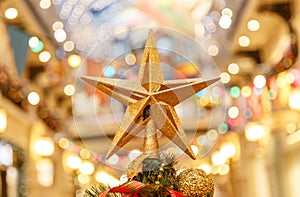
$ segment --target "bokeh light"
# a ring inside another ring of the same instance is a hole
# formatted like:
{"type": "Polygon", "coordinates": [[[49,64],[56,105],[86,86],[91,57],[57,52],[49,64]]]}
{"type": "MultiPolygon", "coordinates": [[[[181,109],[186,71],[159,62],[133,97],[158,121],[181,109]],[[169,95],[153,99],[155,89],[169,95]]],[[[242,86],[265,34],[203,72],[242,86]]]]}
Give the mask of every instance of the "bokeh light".
{"type": "Polygon", "coordinates": [[[219,80],[224,84],[225,84],[229,83],[231,78],[230,79],[230,75],[226,72],[224,72],[220,74],[221,79],[219,80]]]}
{"type": "Polygon", "coordinates": [[[231,74],[238,74],[239,72],[239,68],[238,64],[234,63],[232,63],[228,65],[228,72],[231,74]]]}
{"type": "Polygon", "coordinates": [[[246,98],[249,98],[252,94],[252,90],[250,86],[243,86],[241,90],[241,95],[246,98]]]}
{"type": "Polygon", "coordinates": [[[73,54],[69,56],[68,59],[68,65],[73,68],[74,68],[78,67],[81,63],[81,57],[79,55],[73,54]]]}
{"type": "Polygon", "coordinates": [[[253,82],[255,86],[255,87],[259,88],[263,88],[266,84],[266,78],[262,75],[257,75],[257,77],[256,75],[253,81],[253,82]]]}
{"type": "Polygon", "coordinates": [[[7,10],[6,8],[4,15],[6,16],[4,17],[11,20],[17,18],[18,14],[18,10],[15,8],[9,8],[7,10]]]}
{"type": "Polygon", "coordinates": [[[40,97],[38,93],[33,91],[34,92],[30,92],[27,97],[28,101],[31,105],[37,105],[40,101],[40,97]]]}
{"type": "Polygon", "coordinates": [[[248,47],[250,44],[250,38],[247,36],[240,36],[238,40],[239,45],[242,47],[248,47]]]}
{"type": "Polygon", "coordinates": [[[251,31],[255,31],[259,30],[260,26],[260,24],[257,20],[251,19],[253,20],[249,20],[247,24],[247,28],[251,31]]]}
{"type": "Polygon", "coordinates": [[[46,9],[50,8],[51,4],[51,0],[40,0],[39,4],[40,8],[45,9],[46,9]]]}
{"type": "Polygon", "coordinates": [[[234,98],[238,98],[240,95],[240,88],[237,86],[233,86],[232,88],[231,86],[230,92],[230,96],[234,98]]]}
{"type": "Polygon", "coordinates": [[[49,61],[51,59],[51,55],[50,52],[46,51],[42,51],[39,55],[39,60],[44,63],[49,61]]]}
{"type": "Polygon", "coordinates": [[[64,91],[65,95],[70,96],[72,96],[75,92],[75,86],[72,84],[68,84],[64,87],[64,91]]]}
{"type": "Polygon", "coordinates": [[[233,106],[229,108],[228,111],[228,115],[230,118],[234,118],[233,119],[238,117],[239,113],[239,108],[237,106],[233,106]]]}

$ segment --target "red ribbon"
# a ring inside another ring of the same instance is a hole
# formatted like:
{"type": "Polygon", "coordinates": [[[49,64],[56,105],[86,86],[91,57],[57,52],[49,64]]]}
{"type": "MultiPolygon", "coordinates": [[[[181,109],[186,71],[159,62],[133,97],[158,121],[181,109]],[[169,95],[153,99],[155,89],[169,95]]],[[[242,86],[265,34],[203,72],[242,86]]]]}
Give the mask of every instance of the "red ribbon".
{"type": "MultiPolygon", "coordinates": [[[[154,187],[150,184],[146,184],[136,181],[129,181],[124,184],[117,187],[112,188],[100,194],[98,197],[106,197],[108,193],[121,193],[122,195],[122,197],[139,197],[138,194],[141,191],[147,187],[154,187]]],[[[171,197],[186,197],[186,196],[174,190],[167,188],[167,194],[171,195],[171,197]]]]}

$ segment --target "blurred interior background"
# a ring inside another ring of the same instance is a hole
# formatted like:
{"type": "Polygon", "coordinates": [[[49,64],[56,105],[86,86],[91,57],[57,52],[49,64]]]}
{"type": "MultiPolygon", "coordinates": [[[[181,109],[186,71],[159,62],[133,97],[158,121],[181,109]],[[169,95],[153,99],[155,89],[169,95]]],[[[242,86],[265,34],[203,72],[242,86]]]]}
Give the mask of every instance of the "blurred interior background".
{"type": "Polygon", "coordinates": [[[166,79],[177,79],[199,77],[206,79],[221,76],[220,82],[196,94],[176,108],[197,159],[191,160],[169,141],[161,139],[162,152],[174,153],[178,160],[177,169],[200,168],[213,176],[216,197],[298,197],[300,193],[298,182],[300,175],[300,156],[298,152],[300,144],[300,77],[299,58],[300,0],[173,0],[130,0],[126,1],[108,0],[0,0],[0,187],[0,197],[29,196],[83,196],[84,189],[98,182],[116,186],[122,182],[128,164],[141,153],[140,139],[136,138],[108,160],[105,156],[126,107],[81,81],[79,77],[83,75],[128,79],[136,79],[139,65],[148,30],[153,28],[164,73],[166,79]]]}

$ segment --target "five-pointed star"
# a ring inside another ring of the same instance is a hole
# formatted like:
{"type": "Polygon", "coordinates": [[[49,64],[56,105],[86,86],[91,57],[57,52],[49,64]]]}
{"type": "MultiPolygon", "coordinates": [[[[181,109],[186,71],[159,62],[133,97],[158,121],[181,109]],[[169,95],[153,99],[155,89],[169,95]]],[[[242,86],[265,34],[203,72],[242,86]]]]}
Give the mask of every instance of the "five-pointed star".
{"type": "Polygon", "coordinates": [[[187,142],[185,133],[181,126],[179,119],[174,108],[179,103],[195,94],[209,85],[219,80],[219,78],[204,81],[200,78],[185,79],[177,80],[164,80],[164,78],[152,30],[150,29],[145,47],[137,80],[130,80],[107,78],[85,76],[81,78],[95,87],[124,104],[127,105],[126,111],[113,140],[113,145],[105,157],[108,158],[114,154],[140,132],[144,129],[147,123],[152,120],[156,128],[158,129],[167,137],[179,147],[188,155],[194,159],[196,158],[187,142]]]}

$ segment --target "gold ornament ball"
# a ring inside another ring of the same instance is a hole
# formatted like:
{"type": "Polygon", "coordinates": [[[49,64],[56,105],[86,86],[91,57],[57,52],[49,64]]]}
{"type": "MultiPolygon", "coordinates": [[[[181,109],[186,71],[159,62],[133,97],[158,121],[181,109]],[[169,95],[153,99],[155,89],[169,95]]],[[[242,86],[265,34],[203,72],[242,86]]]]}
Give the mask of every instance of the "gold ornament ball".
{"type": "Polygon", "coordinates": [[[179,174],[177,178],[179,183],[179,187],[178,187],[180,192],[188,197],[213,197],[214,191],[214,184],[212,179],[211,176],[207,175],[203,170],[199,169],[188,169],[183,171],[179,174]]]}

